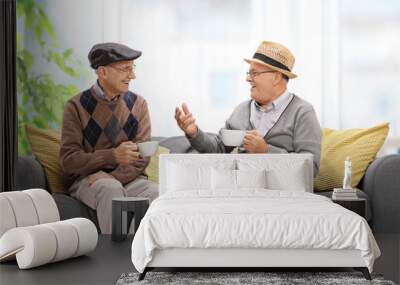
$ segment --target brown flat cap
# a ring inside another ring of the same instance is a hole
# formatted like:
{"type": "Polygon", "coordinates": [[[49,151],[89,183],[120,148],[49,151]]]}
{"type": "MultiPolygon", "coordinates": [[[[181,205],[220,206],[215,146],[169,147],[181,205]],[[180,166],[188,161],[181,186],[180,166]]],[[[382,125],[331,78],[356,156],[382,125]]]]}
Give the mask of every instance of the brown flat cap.
{"type": "Polygon", "coordinates": [[[100,66],[105,66],[115,62],[123,61],[128,60],[132,60],[136,59],[141,56],[142,52],[130,48],[122,44],[116,43],[101,43],[93,46],[88,55],[88,57],[90,64],[93,69],[97,69],[100,66]]]}

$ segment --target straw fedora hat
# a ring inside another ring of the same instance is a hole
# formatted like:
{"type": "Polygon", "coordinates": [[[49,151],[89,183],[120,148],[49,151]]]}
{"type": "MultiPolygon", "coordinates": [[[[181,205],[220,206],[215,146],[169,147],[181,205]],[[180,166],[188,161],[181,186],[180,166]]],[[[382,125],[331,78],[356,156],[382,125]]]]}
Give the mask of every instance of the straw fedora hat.
{"type": "Polygon", "coordinates": [[[248,63],[254,62],[266,66],[283,74],[292,79],[297,77],[297,75],[291,72],[295,61],[295,59],[293,55],[288,48],[278,43],[274,42],[267,41],[263,41],[259,46],[257,50],[252,59],[243,59],[248,63]]]}

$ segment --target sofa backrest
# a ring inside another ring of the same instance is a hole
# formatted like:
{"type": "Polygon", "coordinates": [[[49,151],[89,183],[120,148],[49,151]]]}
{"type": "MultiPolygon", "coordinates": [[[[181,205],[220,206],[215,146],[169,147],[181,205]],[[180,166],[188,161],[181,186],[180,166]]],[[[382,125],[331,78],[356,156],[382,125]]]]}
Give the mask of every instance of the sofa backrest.
{"type": "MultiPolygon", "coordinates": [[[[301,190],[309,192],[313,192],[313,160],[311,154],[168,154],[160,156],[160,162],[159,191],[161,195],[169,191],[174,191],[173,185],[183,185],[180,182],[188,179],[185,169],[204,168],[202,169],[213,168],[231,170],[235,169],[238,170],[253,171],[266,170],[269,174],[267,182],[270,181],[275,186],[270,189],[285,190],[301,190]],[[177,166],[181,169],[182,173],[176,173],[177,166]]],[[[202,179],[207,179],[211,175],[206,175],[200,178],[200,184],[202,179]]],[[[209,186],[204,182],[203,188],[209,186]]]]}
{"type": "Polygon", "coordinates": [[[174,136],[172,137],[152,137],[152,141],[153,140],[159,141],[161,147],[162,146],[168,148],[170,151],[170,153],[187,153],[191,148],[190,144],[188,140],[185,136],[174,136]]]}
{"type": "Polygon", "coordinates": [[[17,161],[16,168],[16,190],[22,190],[34,188],[47,189],[47,183],[46,179],[45,172],[42,166],[34,157],[30,156],[19,156],[17,161]]]}

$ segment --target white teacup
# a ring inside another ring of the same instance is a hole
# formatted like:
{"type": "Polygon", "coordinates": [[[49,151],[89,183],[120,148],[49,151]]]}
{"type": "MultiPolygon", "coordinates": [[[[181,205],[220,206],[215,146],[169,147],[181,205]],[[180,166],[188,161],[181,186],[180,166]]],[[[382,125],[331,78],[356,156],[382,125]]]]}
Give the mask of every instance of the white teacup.
{"type": "Polygon", "coordinates": [[[237,130],[221,129],[221,137],[224,144],[224,145],[229,146],[235,146],[233,147],[241,146],[243,142],[243,140],[246,134],[246,131],[244,130],[237,130]]]}
{"type": "Polygon", "coordinates": [[[142,157],[146,157],[151,156],[155,154],[158,148],[159,142],[157,141],[147,141],[149,142],[144,142],[138,143],[138,146],[139,152],[142,157]]]}

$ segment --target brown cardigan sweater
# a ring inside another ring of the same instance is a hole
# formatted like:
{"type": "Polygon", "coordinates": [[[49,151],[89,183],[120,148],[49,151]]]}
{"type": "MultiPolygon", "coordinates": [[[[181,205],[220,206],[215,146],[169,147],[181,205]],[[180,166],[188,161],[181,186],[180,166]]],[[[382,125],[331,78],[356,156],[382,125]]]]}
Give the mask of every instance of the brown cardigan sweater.
{"type": "Polygon", "coordinates": [[[116,161],[113,149],[121,143],[126,141],[139,142],[151,140],[151,124],[147,104],[144,98],[131,92],[120,95],[118,99],[111,101],[104,100],[95,95],[93,87],[69,99],[65,106],[62,131],[60,153],[60,166],[65,175],[74,180],[80,177],[85,177],[99,171],[105,171],[124,184],[131,182],[139,176],[144,174],[144,170],[149,162],[149,158],[142,158],[126,166],[119,165],[116,161]]]}

